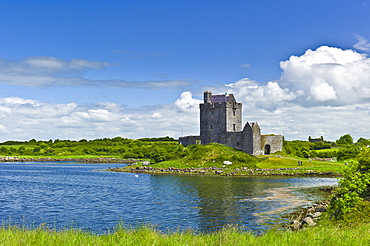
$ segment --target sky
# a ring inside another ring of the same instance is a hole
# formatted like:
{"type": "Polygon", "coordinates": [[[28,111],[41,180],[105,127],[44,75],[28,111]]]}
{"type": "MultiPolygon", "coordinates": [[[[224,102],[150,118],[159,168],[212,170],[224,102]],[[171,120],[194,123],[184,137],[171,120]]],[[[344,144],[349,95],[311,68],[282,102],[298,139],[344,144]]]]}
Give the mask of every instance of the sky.
{"type": "Polygon", "coordinates": [[[189,0],[185,1],[153,0],[112,0],[106,1],[88,0],[1,0],[0,8],[0,141],[16,140],[23,141],[33,139],[42,140],[69,139],[74,140],[118,137],[133,138],[194,135],[199,135],[199,105],[202,101],[204,91],[208,90],[216,94],[233,93],[237,101],[243,103],[243,123],[258,121],[263,134],[283,134],[286,140],[305,140],[322,136],[327,140],[333,141],[346,134],[351,134],[356,141],[359,137],[370,138],[370,25],[370,0],[313,0],[309,1],[283,0],[279,1],[267,0],[254,1],[238,0],[189,0]]]}

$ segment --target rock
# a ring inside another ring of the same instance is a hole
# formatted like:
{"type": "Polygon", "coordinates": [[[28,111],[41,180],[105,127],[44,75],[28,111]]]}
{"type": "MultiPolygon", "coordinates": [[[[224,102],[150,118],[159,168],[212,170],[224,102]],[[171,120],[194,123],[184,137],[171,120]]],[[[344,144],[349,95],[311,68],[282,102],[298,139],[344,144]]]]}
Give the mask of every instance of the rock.
{"type": "Polygon", "coordinates": [[[317,218],[321,216],[322,213],[320,212],[315,212],[312,216],[313,218],[317,218]]]}
{"type": "Polygon", "coordinates": [[[289,229],[294,230],[298,230],[302,229],[302,224],[301,222],[297,220],[293,220],[289,226],[288,227],[289,229]]]}
{"type": "Polygon", "coordinates": [[[326,212],[327,210],[327,208],[325,206],[321,205],[320,205],[316,207],[315,210],[317,212],[326,212]]]}
{"type": "Polygon", "coordinates": [[[313,226],[312,227],[317,225],[313,220],[311,217],[307,217],[305,218],[301,221],[309,225],[309,226],[313,226]]]}

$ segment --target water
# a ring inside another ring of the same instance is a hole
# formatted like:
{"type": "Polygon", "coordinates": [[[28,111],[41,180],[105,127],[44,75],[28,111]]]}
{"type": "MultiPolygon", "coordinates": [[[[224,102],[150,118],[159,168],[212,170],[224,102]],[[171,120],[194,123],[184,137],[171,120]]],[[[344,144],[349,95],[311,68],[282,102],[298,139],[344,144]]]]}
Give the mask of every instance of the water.
{"type": "Polygon", "coordinates": [[[71,162],[51,163],[35,163],[0,163],[0,219],[3,224],[12,224],[34,228],[41,225],[57,229],[74,227],[99,233],[105,233],[113,230],[118,224],[122,224],[126,227],[134,227],[144,224],[149,224],[163,231],[183,230],[190,229],[202,232],[216,230],[227,225],[234,225],[243,226],[247,230],[260,231],[265,229],[278,217],[278,213],[322,199],[323,194],[308,192],[295,187],[306,187],[336,185],[336,179],[330,178],[254,177],[185,176],[177,175],[161,175],[107,172],[100,171],[109,167],[124,166],[117,164],[83,164],[71,162]]]}

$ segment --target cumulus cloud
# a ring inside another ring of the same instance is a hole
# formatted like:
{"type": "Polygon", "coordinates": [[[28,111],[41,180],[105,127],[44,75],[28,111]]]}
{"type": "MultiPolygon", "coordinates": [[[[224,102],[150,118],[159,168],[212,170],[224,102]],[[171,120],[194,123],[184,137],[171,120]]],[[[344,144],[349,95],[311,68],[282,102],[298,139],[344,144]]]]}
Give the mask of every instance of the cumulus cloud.
{"type": "Polygon", "coordinates": [[[187,81],[179,80],[149,81],[128,81],[120,79],[104,80],[96,80],[88,79],[82,76],[85,72],[100,69],[116,65],[105,62],[90,61],[79,59],[74,59],[67,61],[53,57],[31,57],[20,61],[12,61],[4,59],[0,59],[0,83],[5,84],[17,85],[33,87],[68,86],[85,86],[106,87],[129,88],[154,89],[167,89],[190,86],[192,83],[187,81]]]}
{"type": "Polygon", "coordinates": [[[370,59],[365,55],[352,50],[344,50],[332,47],[323,46],[313,50],[308,50],[301,56],[291,56],[289,60],[280,62],[280,66],[283,70],[283,74],[278,83],[284,88],[287,88],[298,95],[298,91],[301,96],[298,98],[303,105],[330,105],[335,106],[359,103],[370,99],[369,87],[370,85],[370,59]]]}
{"type": "Polygon", "coordinates": [[[234,93],[243,101],[254,105],[258,108],[262,108],[269,111],[273,111],[282,106],[291,104],[305,107],[328,106],[337,106],[352,105],[366,102],[370,100],[370,60],[366,54],[362,54],[355,51],[325,46],[321,46],[315,50],[308,49],[302,56],[291,56],[288,60],[280,62],[280,66],[282,70],[282,75],[279,79],[265,83],[261,83],[246,78],[218,89],[221,91],[226,90],[230,93],[234,93]]]}
{"type": "MultiPolygon", "coordinates": [[[[135,109],[130,109],[117,104],[101,102],[94,105],[80,105],[76,103],[60,104],[49,104],[34,100],[18,98],[0,98],[0,141],[33,139],[92,139],[119,136],[133,138],[166,136],[179,137],[185,135],[199,135],[199,104],[203,101],[193,97],[191,92],[183,92],[175,102],[167,105],[147,106],[135,109]]],[[[293,103],[295,95],[279,87],[277,83],[272,83],[261,86],[255,81],[242,80],[233,84],[233,88],[241,91],[235,94],[237,100],[243,103],[243,122],[252,121],[258,121],[263,134],[283,134],[287,140],[298,139],[305,139],[309,136],[317,137],[322,136],[330,140],[334,140],[347,133],[351,133],[354,138],[363,137],[368,137],[368,120],[370,109],[370,103],[357,104],[341,106],[327,106],[305,107],[293,103]],[[264,104],[269,103],[263,97],[271,98],[280,105],[273,110],[269,111],[257,105],[259,103],[264,104]],[[242,96],[250,93],[254,94],[248,98],[242,96]],[[260,102],[254,101],[253,97],[259,98],[260,102]]]]}
{"type": "MultiPolygon", "coordinates": [[[[349,133],[355,138],[368,137],[368,123],[370,108],[370,61],[366,54],[362,54],[352,50],[345,50],[332,47],[323,46],[313,50],[307,50],[303,55],[291,56],[288,60],[280,62],[282,73],[281,77],[275,80],[261,83],[247,78],[223,86],[203,88],[216,94],[228,92],[234,94],[238,102],[243,102],[243,121],[258,121],[263,133],[283,134],[286,139],[305,139],[309,136],[317,137],[322,136],[330,140],[338,139],[342,135],[349,133]]],[[[14,97],[0,98],[0,140],[6,141],[10,139],[21,140],[34,138],[39,139],[89,139],[120,136],[130,138],[191,135],[199,135],[199,103],[203,102],[189,91],[184,91],[172,104],[149,106],[133,109],[110,102],[100,102],[93,105],[79,105],[75,102],[64,104],[49,104],[38,101],[14,97]]],[[[63,61],[56,59],[42,58],[19,62],[0,61],[0,83],[4,75],[10,78],[10,74],[26,76],[29,82],[33,71],[35,78],[44,78],[46,82],[41,79],[40,85],[48,85],[47,75],[55,79],[56,71],[80,71],[84,69],[101,69],[109,64],[92,63],[80,61],[63,61]],[[30,67],[37,67],[44,71],[41,76],[30,67]]],[[[152,85],[156,88],[171,88],[171,86],[187,86],[187,81],[128,82],[117,80],[109,82],[111,86],[132,86],[142,88],[152,85]]],[[[80,77],[64,77],[71,82],[97,85],[101,82],[84,80],[80,77]]],[[[60,85],[60,80],[54,82],[60,85]]]]}
{"type": "Polygon", "coordinates": [[[278,106],[283,104],[284,102],[288,102],[293,100],[297,97],[295,93],[292,92],[287,89],[282,89],[277,82],[271,81],[264,85],[260,85],[255,81],[247,79],[242,79],[234,83],[227,85],[228,89],[225,90],[229,93],[234,93],[238,99],[248,104],[252,104],[258,107],[263,108],[267,110],[275,110],[278,106]]]}
{"type": "MultiPolygon", "coordinates": [[[[218,87],[211,87],[205,88],[217,94],[226,92],[234,94],[238,101],[243,103],[244,121],[258,121],[264,133],[282,134],[288,139],[307,139],[309,135],[317,137],[323,136],[330,140],[334,140],[347,133],[353,134],[354,138],[368,137],[368,118],[370,114],[370,60],[366,54],[359,53],[353,50],[346,50],[334,47],[322,46],[314,50],[309,49],[303,54],[298,56],[293,55],[287,60],[279,62],[283,73],[279,79],[263,83],[246,78],[240,80],[233,83],[218,87]]],[[[362,48],[366,47],[367,41],[362,40],[362,48]]]]}
{"type": "Polygon", "coordinates": [[[92,105],[79,105],[75,102],[64,104],[51,104],[45,103],[35,100],[25,99],[16,97],[0,98],[0,117],[1,121],[0,130],[0,141],[14,140],[39,139],[90,139],[120,136],[124,137],[133,138],[167,136],[179,137],[183,134],[193,134],[198,132],[199,123],[197,110],[192,109],[199,100],[191,98],[191,94],[186,93],[178,100],[188,100],[185,106],[179,111],[179,104],[172,104],[156,106],[147,106],[135,109],[129,109],[124,106],[113,103],[106,102],[102,102],[92,105]]]}
{"type": "Polygon", "coordinates": [[[175,106],[182,111],[185,111],[191,109],[197,109],[199,108],[199,104],[203,101],[202,100],[196,99],[193,98],[191,92],[187,91],[188,92],[183,92],[180,97],[180,98],[175,101],[175,106]]]}

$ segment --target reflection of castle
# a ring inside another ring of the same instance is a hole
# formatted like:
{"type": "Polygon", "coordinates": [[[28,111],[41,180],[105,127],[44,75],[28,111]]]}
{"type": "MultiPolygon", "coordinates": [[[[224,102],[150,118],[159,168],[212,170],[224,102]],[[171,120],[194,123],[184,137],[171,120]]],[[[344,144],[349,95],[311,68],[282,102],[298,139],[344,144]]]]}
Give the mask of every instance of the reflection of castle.
{"type": "Polygon", "coordinates": [[[200,136],[194,136],[180,137],[179,142],[184,145],[197,144],[195,143],[207,144],[213,142],[220,143],[243,151],[249,154],[254,155],[270,154],[282,150],[283,139],[283,135],[261,135],[261,130],[257,122],[247,122],[242,130],[242,104],[236,102],[233,94],[217,95],[213,95],[207,90],[204,94],[204,103],[200,104],[200,136]]]}

